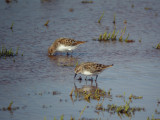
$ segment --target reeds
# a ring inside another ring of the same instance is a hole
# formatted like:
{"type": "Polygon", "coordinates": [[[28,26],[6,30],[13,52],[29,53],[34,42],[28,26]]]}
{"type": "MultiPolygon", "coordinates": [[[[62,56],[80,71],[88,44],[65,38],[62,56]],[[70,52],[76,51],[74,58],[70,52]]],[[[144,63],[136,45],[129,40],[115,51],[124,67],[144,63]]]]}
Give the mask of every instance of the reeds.
{"type": "Polygon", "coordinates": [[[104,14],[104,12],[103,12],[98,21],[98,23],[100,23],[102,18],[103,18],[104,14]]]}
{"type": "Polygon", "coordinates": [[[47,26],[48,26],[49,22],[49,21],[48,19],[44,25],[47,26]]]}
{"type": "Polygon", "coordinates": [[[160,42],[158,45],[157,43],[156,49],[160,49],[160,42]]]}
{"type": "Polygon", "coordinates": [[[10,28],[12,31],[14,23],[15,22],[12,22],[12,24],[10,28]]]}
{"type": "Polygon", "coordinates": [[[112,104],[108,104],[107,108],[104,108],[102,104],[100,106],[98,102],[98,105],[96,106],[96,110],[102,111],[106,111],[110,113],[117,113],[120,118],[122,117],[120,116],[126,115],[127,117],[131,117],[132,115],[133,114],[137,111],[145,111],[145,109],[140,107],[131,107],[130,104],[130,100],[129,102],[125,102],[125,105],[120,105],[112,104]]]}
{"type": "Polygon", "coordinates": [[[113,24],[117,23],[116,22],[116,14],[114,14],[113,24]]]}
{"type": "Polygon", "coordinates": [[[128,101],[125,100],[125,96],[126,97],[124,92],[124,95],[116,95],[116,97],[121,98],[123,98],[124,100],[124,104],[120,105],[112,104],[108,104],[107,107],[103,107],[103,100],[102,103],[99,104],[99,101],[95,108],[96,110],[96,112],[100,112],[100,111],[104,112],[105,111],[111,114],[113,114],[117,113],[117,114],[120,118],[124,117],[124,115],[127,117],[133,117],[131,116],[135,114],[135,112],[141,111],[145,111],[145,108],[143,107],[137,107],[129,104],[133,103],[132,102],[132,99],[140,99],[144,98],[141,96],[137,96],[132,94],[128,97],[128,101]]]}
{"type": "Polygon", "coordinates": [[[83,3],[93,3],[93,1],[92,0],[88,1],[89,0],[84,0],[80,2],[83,3]]]}
{"type": "Polygon", "coordinates": [[[14,56],[14,51],[13,53],[12,48],[8,50],[5,46],[2,46],[2,48],[0,52],[0,57],[3,56],[7,57],[14,56]]]}
{"type": "Polygon", "coordinates": [[[121,30],[121,34],[119,38],[119,41],[122,42],[123,42],[123,35],[124,35],[126,30],[126,26],[125,25],[124,29],[121,30]]]}
{"type": "Polygon", "coordinates": [[[14,101],[11,101],[7,109],[10,110],[11,110],[13,102],[14,101]]]}
{"type": "Polygon", "coordinates": [[[124,36],[126,31],[126,25],[123,30],[122,28],[119,36],[119,31],[118,29],[117,33],[115,28],[113,31],[114,32],[108,32],[110,33],[104,32],[104,34],[100,34],[98,40],[101,41],[110,41],[110,40],[114,41],[119,40],[119,42],[123,42],[123,41],[128,43],[131,42],[136,42],[134,40],[130,40],[128,39],[130,35],[129,33],[125,39],[124,40],[124,36]],[[117,36],[118,36],[120,37],[118,39],[117,36]]]}
{"type": "Polygon", "coordinates": [[[19,55],[18,54],[18,52],[19,48],[17,46],[17,49],[15,53],[14,52],[12,49],[13,48],[8,49],[4,46],[2,46],[2,49],[0,51],[0,57],[9,57],[13,56],[11,57],[19,55]]]}
{"type": "Polygon", "coordinates": [[[113,32],[107,33],[106,31],[104,34],[100,34],[98,40],[101,41],[106,41],[113,40],[117,40],[117,36],[119,32],[118,30],[116,33],[114,29],[113,32]]]}
{"type": "Polygon", "coordinates": [[[80,115],[79,119],[80,119],[83,113],[86,108],[86,105],[81,112],[80,115]]]}
{"type": "MultiPolygon", "coordinates": [[[[0,59],[1,57],[6,59],[6,57],[13,57],[18,55],[18,52],[19,48],[18,46],[16,52],[13,51],[12,48],[8,49],[4,46],[2,46],[2,49],[0,51],[0,59]]],[[[15,59],[13,59],[13,62],[15,62],[15,59]]],[[[23,56],[23,55],[24,54],[20,55],[23,56]]]]}

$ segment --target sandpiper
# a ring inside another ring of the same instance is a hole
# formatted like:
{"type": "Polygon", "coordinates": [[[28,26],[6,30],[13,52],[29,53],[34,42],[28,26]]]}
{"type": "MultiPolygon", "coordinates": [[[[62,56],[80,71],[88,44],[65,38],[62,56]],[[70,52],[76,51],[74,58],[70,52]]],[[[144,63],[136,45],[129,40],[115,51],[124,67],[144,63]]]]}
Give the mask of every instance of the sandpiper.
{"type": "Polygon", "coordinates": [[[96,81],[99,73],[100,73],[107,68],[114,66],[112,65],[114,64],[110,65],[105,65],[97,63],[91,62],[85,62],[87,63],[83,63],[79,65],[77,65],[74,71],[75,71],[75,75],[74,78],[75,78],[77,74],[82,74],[88,76],[96,76],[95,82],[96,81]]]}
{"type": "Polygon", "coordinates": [[[56,39],[53,43],[48,49],[48,51],[49,55],[53,55],[56,51],[58,51],[62,52],[67,51],[67,55],[68,55],[68,51],[71,51],[77,48],[77,46],[86,42],[87,41],[77,41],[73,39],[69,38],[60,38],[56,39]]]}

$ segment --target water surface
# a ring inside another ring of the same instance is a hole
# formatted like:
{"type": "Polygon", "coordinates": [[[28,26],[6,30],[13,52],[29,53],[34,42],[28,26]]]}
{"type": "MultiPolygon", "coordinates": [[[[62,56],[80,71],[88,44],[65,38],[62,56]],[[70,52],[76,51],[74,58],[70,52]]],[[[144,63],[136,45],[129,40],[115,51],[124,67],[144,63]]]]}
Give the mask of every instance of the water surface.
{"type": "MultiPolygon", "coordinates": [[[[10,3],[0,0],[0,49],[3,44],[8,48],[12,48],[15,52],[18,46],[19,48],[19,55],[12,58],[0,58],[0,119],[7,120],[21,120],[36,119],[43,120],[45,116],[49,120],[56,118],[59,119],[62,114],[65,119],[70,119],[71,115],[77,119],[80,117],[80,112],[86,105],[87,107],[81,117],[87,119],[91,118],[98,119],[107,119],[111,120],[120,119],[117,114],[111,114],[107,112],[100,112],[97,114],[95,109],[98,102],[97,100],[91,100],[90,103],[84,100],[77,101],[73,102],[69,95],[74,86],[74,66],[77,61],[80,63],[89,61],[107,64],[115,64],[112,68],[107,69],[103,73],[99,75],[97,83],[99,88],[108,91],[111,87],[112,100],[105,98],[103,104],[104,108],[109,104],[114,104],[121,105],[125,104],[123,99],[115,97],[118,94],[125,94],[127,101],[130,94],[134,94],[138,96],[143,96],[143,99],[133,100],[130,106],[144,107],[146,111],[137,112],[129,119],[136,120],[138,119],[145,120],[153,115],[156,118],[160,118],[160,115],[155,113],[155,109],[160,110],[159,106],[157,106],[157,99],[160,99],[159,90],[160,92],[160,80],[159,76],[160,72],[160,51],[154,48],[159,42],[160,14],[160,9],[159,7],[160,1],[154,0],[151,1],[147,0],[111,0],[94,1],[90,4],[82,4],[80,0],[37,0],[31,1],[23,0],[13,1],[10,3]],[[80,46],[73,52],[72,56],[67,57],[65,54],[59,54],[56,56],[47,56],[47,50],[53,41],[60,37],[69,37],[77,40],[88,41],[87,43],[80,46]],[[116,27],[118,31],[124,28],[124,20],[127,20],[125,38],[128,33],[130,34],[129,40],[130,38],[136,41],[133,43],[122,43],[118,41],[114,42],[104,42],[94,41],[93,38],[98,38],[100,34],[106,32],[104,31],[112,32],[114,27],[113,22],[114,13],[116,16],[116,27]],[[19,109],[12,111],[3,111],[2,108],[7,107],[12,100],[14,102],[13,107],[19,106],[19,109]],[[97,22],[104,10],[104,15],[100,24],[97,22]],[[44,26],[46,20],[50,20],[48,27],[44,26]],[[14,23],[12,31],[9,27],[14,23]],[[71,7],[74,11],[70,11],[71,7]],[[144,9],[146,8],[151,8],[148,10],[144,9]],[[12,62],[14,58],[16,62],[12,62]],[[58,94],[53,93],[58,92],[58,94]]],[[[80,88],[87,83],[83,79],[81,83],[76,79],[75,84],[80,88]]],[[[121,119],[128,120],[129,118],[125,116],[121,119]]],[[[86,85],[90,85],[89,80],[86,85]]]]}

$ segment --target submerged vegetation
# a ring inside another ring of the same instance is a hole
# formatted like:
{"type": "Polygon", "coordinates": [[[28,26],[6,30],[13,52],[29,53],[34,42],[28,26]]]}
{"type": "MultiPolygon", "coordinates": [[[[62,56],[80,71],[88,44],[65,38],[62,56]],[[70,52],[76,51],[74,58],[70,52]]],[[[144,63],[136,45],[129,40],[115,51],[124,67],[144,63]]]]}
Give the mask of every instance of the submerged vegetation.
{"type": "Polygon", "coordinates": [[[80,119],[83,113],[86,108],[86,105],[81,112],[80,115],[79,119],[80,119]]]}
{"type": "MultiPolygon", "coordinates": [[[[9,107],[4,107],[0,108],[0,111],[8,111],[12,112],[16,110],[20,109],[20,107],[16,106],[18,107],[13,107],[13,101],[11,101],[8,106],[9,107]]],[[[28,106],[22,106],[21,108],[24,109],[28,106]]]]}
{"type": "Polygon", "coordinates": [[[48,19],[44,25],[47,26],[48,26],[49,22],[49,21],[48,19]]]}
{"type": "Polygon", "coordinates": [[[114,14],[114,17],[113,24],[117,23],[116,22],[116,14],[114,14]]]}
{"type": "Polygon", "coordinates": [[[152,8],[148,7],[143,8],[146,10],[152,10],[152,8]]]}
{"type": "Polygon", "coordinates": [[[104,12],[103,12],[98,21],[98,23],[100,23],[102,18],[103,18],[104,14],[104,12]]]}
{"type": "MultiPolygon", "coordinates": [[[[151,119],[150,118],[149,116],[147,119],[147,120],[160,120],[160,118],[155,118],[153,113],[151,119]]],[[[155,110],[155,115],[160,115],[160,110],[159,112],[156,108],[155,110]]],[[[159,107],[160,101],[158,98],[157,103],[157,107],[159,107]]]]}
{"type": "Polygon", "coordinates": [[[129,97],[129,99],[143,99],[143,96],[138,96],[131,94],[129,97]]]}
{"type": "MultiPolygon", "coordinates": [[[[53,95],[57,95],[62,94],[60,92],[56,91],[44,91],[42,92],[35,92],[34,95],[37,95],[42,96],[48,94],[49,96],[49,94],[53,95]]],[[[32,94],[29,93],[26,95],[30,96],[32,94]]]]}
{"type": "Polygon", "coordinates": [[[156,120],[160,120],[159,118],[155,118],[153,114],[151,118],[151,119],[148,117],[147,120],[156,120]]]}
{"type": "Polygon", "coordinates": [[[120,36],[118,39],[117,37],[119,33],[119,29],[116,33],[116,31],[114,28],[113,32],[108,32],[110,33],[105,32],[104,34],[100,34],[98,40],[101,41],[110,41],[110,40],[114,41],[119,40],[120,42],[124,42],[123,41],[128,43],[131,42],[136,42],[134,40],[130,40],[128,39],[130,34],[129,33],[125,39],[123,39],[123,35],[124,36],[126,30],[126,26],[125,25],[124,29],[121,29],[120,36]]]}
{"type": "Polygon", "coordinates": [[[74,93],[74,95],[76,99],[79,98],[79,100],[85,100],[89,102],[90,102],[90,99],[94,99],[98,101],[98,103],[95,108],[97,113],[101,112],[105,112],[105,111],[111,114],[113,114],[117,113],[120,118],[124,117],[124,116],[128,117],[132,117],[135,113],[136,112],[145,111],[145,108],[143,107],[139,107],[131,105],[133,98],[134,100],[138,99],[142,99],[144,97],[142,96],[137,96],[132,94],[128,97],[128,101],[125,100],[125,92],[124,95],[116,95],[116,97],[123,98],[124,98],[124,104],[120,105],[112,104],[108,104],[107,107],[103,107],[103,104],[106,97],[108,98],[112,98],[112,96],[110,92],[111,92],[111,89],[108,90],[108,92],[105,91],[95,87],[93,90],[93,88],[89,90],[89,88],[85,86],[81,87],[83,88],[75,88],[75,91],[74,88],[72,90],[70,94],[71,97],[74,93]],[[101,103],[99,103],[100,101],[101,98],[101,103]]]}
{"type": "Polygon", "coordinates": [[[0,59],[2,57],[6,57],[17,56],[18,54],[18,49],[19,49],[18,47],[15,53],[12,49],[13,48],[8,49],[4,46],[2,46],[2,49],[0,51],[0,59]]]}
{"type": "Polygon", "coordinates": [[[106,111],[112,114],[113,114],[117,113],[120,118],[125,115],[127,117],[132,117],[132,115],[134,115],[136,111],[145,111],[145,108],[141,107],[131,107],[131,105],[130,105],[132,101],[130,100],[133,99],[141,99],[144,97],[140,96],[136,96],[131,94],[129,97],[129,101],[127,101],[129,102],[125,101],[125,92],[124,95],[116,95],[116,97],[123,98],[124,98],[124,103],[126,104],[120,105],[112,104],[108,104],[106,108],[104,107],[103,106],[103,100],[102,103],[98,104],[100,103],[97,104],[96,109],[98,111],[106,111]]]}
{"type": "Polygon", "coordinates": [[[9,107],[4,107],[0,109],[0,110],[4,111],[8,111],[6,110],[11,111],[19,109],[19,107],[12,107],[13,103],[13,101],[11,101],[9,105],[7,106],[9,107]]]}
{"type": "Polygon", "coordinates": [[[71,95],[72,97],[74,92],[75,99],[76,101],[78,97],[79,100],[83,100],[82,99],[87,101],[90,102],[90,99],[99,100],[102,98],[106,97],[108,98],[112,98],[112,95],[110,93],[111,89],[107,92],[103,90],[98,88],[95,86],[88,86],[86,85],[81,88],[77,88],[76,86],[74,90],[74,87],[70,93],[70,97],[71,95]]]}
{"type": "Polygon", "coordinates": [[[92,0],[88,1],[89,0],[84,0],[80,2],[83,3],[93,3],[93,1],[92,0]]]}
{"type": "Polygon", "coordinates": [[[157,43],[156,49],[160,49],[160,42],[158,45],[157,43]]]}
{"type": "MultiPolygon", "coordinates": [[[[130,40],[128,39],[130,35],[129,33],[126,38],[122,37],[125,35],[126,29],[127,20],[124,20],[125,27],[123,27],[125,28],[117,31],[116,30],[116,14],[114,14],[113,22],[114,26],[114,30],[113,31],[108,33],[106,32],[105,32],[102,34],[100,34],[98,40],[101,41],[110,41],[110,40],[114,41],[119,40],[120,42],[124,42],[123,41],[127,43],[134,42],[136,42],[134,40],[130,40]],[[119,36],[119,38],[116,37],[119,36]],[[120,32],[120,36],[119,34],[120,32]]],[[[100,18],[99,17],[98,23],[100,23],[103,16],[104,16],[104,11],[103,13],[100,18]]]]}
{"type": "Polygon", "coordinates": [[[113,114],[117,113],[120,118],[124,115],[127,115],[125,116],[130,117],[135,114],[136,111],[144,111],[146,110],[142,107],[143,108],[139,107],[132,107],[130,106],[130,102],[126,102],[125,105],[120,105],[112,104],[108,104],[107,108],[104,108],[102,104],[98,104],[96,107],[96,110],[101,111],[106,111],[113,114]]]}
{"type": "Polygon", "coordinates": [[[14,22],[13,22],[10,28],[12,31],[14,23],[14,22]]]}

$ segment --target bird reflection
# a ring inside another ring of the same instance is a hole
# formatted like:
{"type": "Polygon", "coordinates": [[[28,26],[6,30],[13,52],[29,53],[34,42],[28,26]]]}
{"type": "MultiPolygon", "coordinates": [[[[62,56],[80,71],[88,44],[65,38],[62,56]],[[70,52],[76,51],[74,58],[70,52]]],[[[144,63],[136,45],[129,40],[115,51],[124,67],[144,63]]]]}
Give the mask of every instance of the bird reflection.
{"type": "Polygon", "coordinates": [[[76,84],[74,82],[74,86],[76,91],[89,92],[95,92],[98,88],[99,90],[101,89],[99,88],[98,87],[98,83],[96,81],[95,84],[97,85],[93,85],[93,81],[91,81],[91,85],[87,85],[87,81],[86,80],[86,85],[84,85],[80,88],[77,88],[76,84]]]}
{"type": "Polygon", "coordinates": [[[71,92],[70,95],[71,100],[74,104],[75,101],[87,100],[85,101],[90,102],[91,98],[93,100],[100,100],[102,98],[111,96],[110,97],[112,96],[110,95],[105,91],[100,88],[99,88],[97,83],[96,82],[94,86],[92,82],[91,83],[90,85],[85,84],[87,85],[82,85],[82,87],[77,87],[75,82],[74,84],[74,87],[71,92]]]}
{"type": "Polygon", "coordinates": [[[47,56],[51,59],[49,60],[53,60],[58,66],[66,66],[71,67],[75,66],[75,65],[78,60],[79,59],[71,56],[55,55],[57,56],[47,56]]]}

